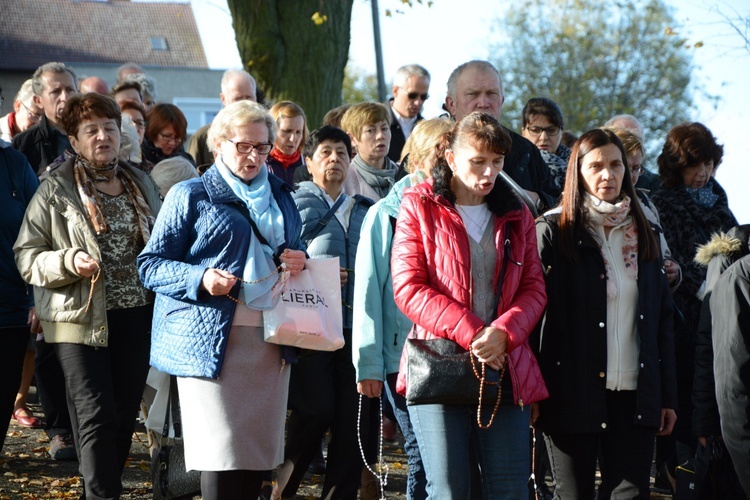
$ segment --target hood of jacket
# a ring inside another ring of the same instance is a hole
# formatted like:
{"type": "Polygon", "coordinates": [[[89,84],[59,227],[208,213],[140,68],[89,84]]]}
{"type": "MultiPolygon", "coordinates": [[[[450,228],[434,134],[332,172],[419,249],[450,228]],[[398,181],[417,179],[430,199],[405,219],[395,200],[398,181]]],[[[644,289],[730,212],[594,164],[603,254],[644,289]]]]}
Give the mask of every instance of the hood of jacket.
{"type": "Polygon", "coordinates": [[[390,217],[397,218],[404,192],[408,188],[419,184],[425,180],[426,176],[420,172],[415,172],[404,177],[396,183],[386,197],[382,200],[381,205],[382,208],[390,217]]]}
{"type": "Polygon", "coordinates": [[[750,224],[737,226],[726,232],[715,233],[707,243],[698,247],[695,258],[695,262],[707,267],[714,257],[723,256],[731,259],[736,260],[750,253],[750,224]]]}

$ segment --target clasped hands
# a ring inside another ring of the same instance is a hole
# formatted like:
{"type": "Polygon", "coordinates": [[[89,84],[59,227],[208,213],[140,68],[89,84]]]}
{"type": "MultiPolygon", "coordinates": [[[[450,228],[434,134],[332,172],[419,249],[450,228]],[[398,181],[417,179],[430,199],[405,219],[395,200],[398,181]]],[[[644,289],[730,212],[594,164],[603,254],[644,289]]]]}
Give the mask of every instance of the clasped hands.
{"type": "Polygon", "coordinates": [[[487,326],[476,334],[471,344],[471,351],[476,356],[479,361],[484,362],[492,369],[499,370],[503,367],[506,361],[507,353],[508,333],[493,326],[487,326]]]}

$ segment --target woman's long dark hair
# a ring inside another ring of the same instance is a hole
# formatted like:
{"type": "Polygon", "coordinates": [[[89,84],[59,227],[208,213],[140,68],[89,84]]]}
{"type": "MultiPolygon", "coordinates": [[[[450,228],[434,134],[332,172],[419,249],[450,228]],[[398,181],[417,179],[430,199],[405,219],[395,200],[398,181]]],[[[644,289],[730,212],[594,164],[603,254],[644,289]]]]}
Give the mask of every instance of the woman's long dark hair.
{"type": "Polygon", "coordinates": [[[495,118],[488,114],[479,112],[473,112],[459,120],[449,131],[445,133],[441,141],[436,147],[436,162],[432,170],[434,193],[443,196],[452,203],[455,203],[455,195],[451,188],[451,182],[453,175],[445,156],[446,150],[469,144],[476,148],[503,155],[507,155],[511,147],[511,137],[495,118]]]}
{"type": "Polygon", "coordinates": [[[567,170],[565,186],[561,204],[562,212],[559,224],[559,249],[566,258],[572,261],[577,261],[578,256],[576,232],[583,227],[586,215],[584,207],[584,196],[585,190],[580,172],[584,156],[594,150],[613,143],[620,150],[625,171],[620,192],[626,194],[631,198],[630,213],[636,225],[638,233],[638,251],[640,259],[648,261],[660,258],[659,243],[649,222],[640,206],[633,184],[627,169],[627,155],[621,142],[613,131],[604,129],[594,129],[586,132],[576,141],[572,149],[567,170]]]}

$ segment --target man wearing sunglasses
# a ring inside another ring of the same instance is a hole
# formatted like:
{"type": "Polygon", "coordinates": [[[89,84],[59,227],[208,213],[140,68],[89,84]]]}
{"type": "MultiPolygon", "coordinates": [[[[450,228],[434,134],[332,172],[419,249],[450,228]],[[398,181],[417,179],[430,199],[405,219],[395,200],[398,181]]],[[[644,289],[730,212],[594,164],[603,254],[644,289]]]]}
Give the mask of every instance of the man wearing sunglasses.
{"type": "Polygon", "coordinates": [[[416,64],[401,66],[396,72],[392,89],[393,98],[389,100],[392,117],[391,124],[391,139],[388,157],[397,164],[400,160],[400,156],[406,140],[417,122],[423,119],[420,113],[425,102],[429,97],[430,73],[423,67],[416,64]]]}

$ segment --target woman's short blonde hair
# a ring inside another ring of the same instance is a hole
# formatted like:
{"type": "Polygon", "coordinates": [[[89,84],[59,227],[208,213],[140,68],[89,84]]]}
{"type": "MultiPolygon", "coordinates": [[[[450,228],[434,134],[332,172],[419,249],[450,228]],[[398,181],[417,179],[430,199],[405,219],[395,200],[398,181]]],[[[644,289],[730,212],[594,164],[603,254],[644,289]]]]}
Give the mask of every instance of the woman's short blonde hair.
{"type": "Polygon", "coordinates": [[[213,121],[207,135],[207,144],[210,151],[217,152],[216,144],[217,140],[226,139],[233,135],[234,131],[238,128],[253,123],[264,123],[268,130],[268,140],[272,145],[275,141],[277,128],[275,121],[266,109],[261,105],[255,102],[243,100],[231,104],[222,109],[216,116],[213,121]]]}
{"type": "Polygon", "coordinates": [[[270,111],[271,114],[276,121],[277,127],[281,127],[281,120],[284,118],[294,118],[300,116],[303,118],[303,125],[302,138],[298,147],[298,151],[302,152],[309,133],[307,126],[306,116],[303,109],[297,104],[291,101],[281,101],[275,104],[274,104],[270,111]]]}
{"type": "Polygon", "coordinates": [[[365,126],[372,125],[384,121],[391,125],[391,113],[384,104],[371,102],[366,102],[353,105],[345,112],[341,120],[341,128],[357,140],[361,138],[362,131],[365,126]]]}
{"type": "Polygon", "coordinates": [[[401,154],[401,160],[402,164],[408,155],[408,160],[404,167],[409,173],[413,173],[415,165],[420,165],[436,151],[436,147],[441,141],[443,135],[451,129],[453,122],[449,119],[444,117],[419,121],[416,125],[407,139],[401,154]]]}

